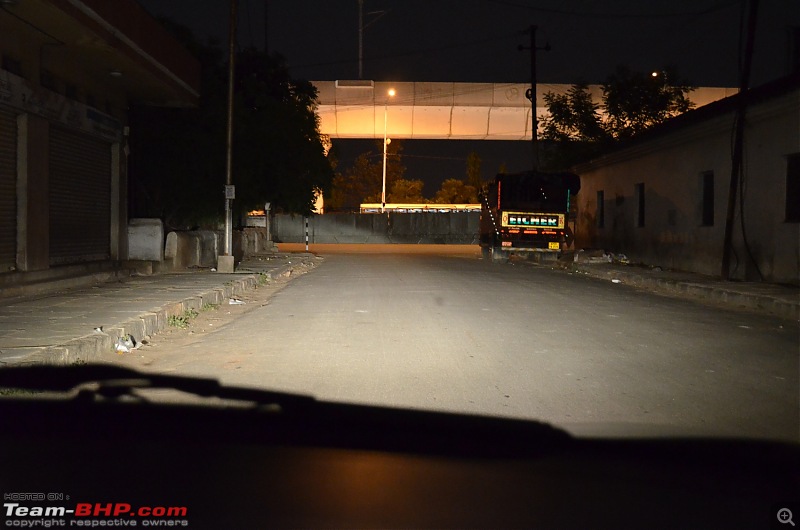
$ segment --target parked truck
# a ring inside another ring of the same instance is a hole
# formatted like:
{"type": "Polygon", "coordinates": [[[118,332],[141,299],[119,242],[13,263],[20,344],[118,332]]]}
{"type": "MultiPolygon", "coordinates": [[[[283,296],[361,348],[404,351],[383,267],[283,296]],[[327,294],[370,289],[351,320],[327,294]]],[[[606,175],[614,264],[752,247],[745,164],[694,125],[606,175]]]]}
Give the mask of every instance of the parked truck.
{"type": "Polygon", "coordinates": [[[481,199],[480,244],[484,258],[505,259],[511,254],[536,254],[555,257],[572,242],[572,232],[568,225],[571,200],[580,190],[580,176],[570,173],[548,173],[530,171],[514,174],[499,174],[483,190],[481,199]]]}

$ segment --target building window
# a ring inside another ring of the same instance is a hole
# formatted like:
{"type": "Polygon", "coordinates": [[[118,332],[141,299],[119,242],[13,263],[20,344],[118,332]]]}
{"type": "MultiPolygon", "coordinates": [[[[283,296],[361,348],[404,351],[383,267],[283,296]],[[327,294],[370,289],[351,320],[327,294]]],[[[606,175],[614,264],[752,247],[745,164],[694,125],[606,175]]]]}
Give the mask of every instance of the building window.
{"type": "Polygon", "coordinates": [[[605,224],[605,209],[604,192],[604,190],[597,191],[597,228],[604,228],[605,224]]]}
{"type": "Polygon", "coordinates": [[[714,175],[713,171],[707,171],[702,173],[701,177],[702,185],[702,226],[714,226],[714,175]]]}
{"type": "Polygon", "coordinates": [[[645,194],[644,183],[637,183],[635,186],[636,212],[636,227],[645,227],[645,194]]]}
{"type": "Polygon", "coordinates": [[[787,160],[786,185],[786,201],[785,205],[786,217],[786,222],[800,222],[800,153],[788,155],[787,160]]]}

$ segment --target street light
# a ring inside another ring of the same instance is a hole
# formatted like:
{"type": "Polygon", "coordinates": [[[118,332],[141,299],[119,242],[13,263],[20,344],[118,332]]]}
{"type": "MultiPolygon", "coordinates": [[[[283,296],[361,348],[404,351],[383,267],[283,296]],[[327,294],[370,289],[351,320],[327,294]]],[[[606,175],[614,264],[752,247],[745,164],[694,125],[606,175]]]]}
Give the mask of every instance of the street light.
{"type": "Polygon", "coordinates": [[[394,97],[396,93],[394,89],[391,87],[388,91],[388,96],[385,101],[384,114],[384,128],[383,151],[383,169],[382,188],[381,201],[382,205],[381,209],[381,213],[385,213],[386,195],[386,180],[387,158],[387,146],[390,141],[387,137],[388,111],[388,97],[394,97]]]}

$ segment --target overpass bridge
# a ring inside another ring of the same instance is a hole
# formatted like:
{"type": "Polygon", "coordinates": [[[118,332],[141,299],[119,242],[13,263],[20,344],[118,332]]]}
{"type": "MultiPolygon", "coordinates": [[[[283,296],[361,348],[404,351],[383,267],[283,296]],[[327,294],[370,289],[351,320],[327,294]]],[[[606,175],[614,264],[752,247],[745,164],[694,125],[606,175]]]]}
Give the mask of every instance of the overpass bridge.
{"type": "MultiPolygon", "coordinates": [[[[525,95],[531,85],[523,83],[388,82],[376,82],[368,80],[339,80],[335,81],[311,81],[318,91],[319,101],[320,132],[334,139],[383,139],[385,129],[388,137],[396,139],[506,140],[531,141],[531,103],[525,95]],[[395,95],[389,96],[389,89],[394,89],[395,95]]],[[[706,87],[690,92],[689,97],[698,107],[734,94],[737,89],[706,87]]],[[[551,92],[564,95],[572,85],[562,84],[537,84],[537,120],[547,116],[547,110],[544,106],[544,94],[551,92]]],[[[596,102],[601,100],[602,91],[600,85],[590,85],[589,89],[596,102]]]]}

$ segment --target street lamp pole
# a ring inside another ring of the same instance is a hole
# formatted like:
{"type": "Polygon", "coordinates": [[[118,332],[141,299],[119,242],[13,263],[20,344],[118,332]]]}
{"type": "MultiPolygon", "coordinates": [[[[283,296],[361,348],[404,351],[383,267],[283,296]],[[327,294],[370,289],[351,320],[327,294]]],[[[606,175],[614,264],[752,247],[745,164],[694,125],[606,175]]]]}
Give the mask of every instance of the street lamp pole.
{"type": "Polygon", "coordinates": [[[389,141],[387,136],[388,114],[388,98],[393,97],[396,93],[394,89],[389,89],[388,96],[385,101],[384,112],[384,127],[383,150],[382,190],[381,197],[381,213],[385,213],[386,197],[386,184],[387,162],[387,148],[389,141]]]}

